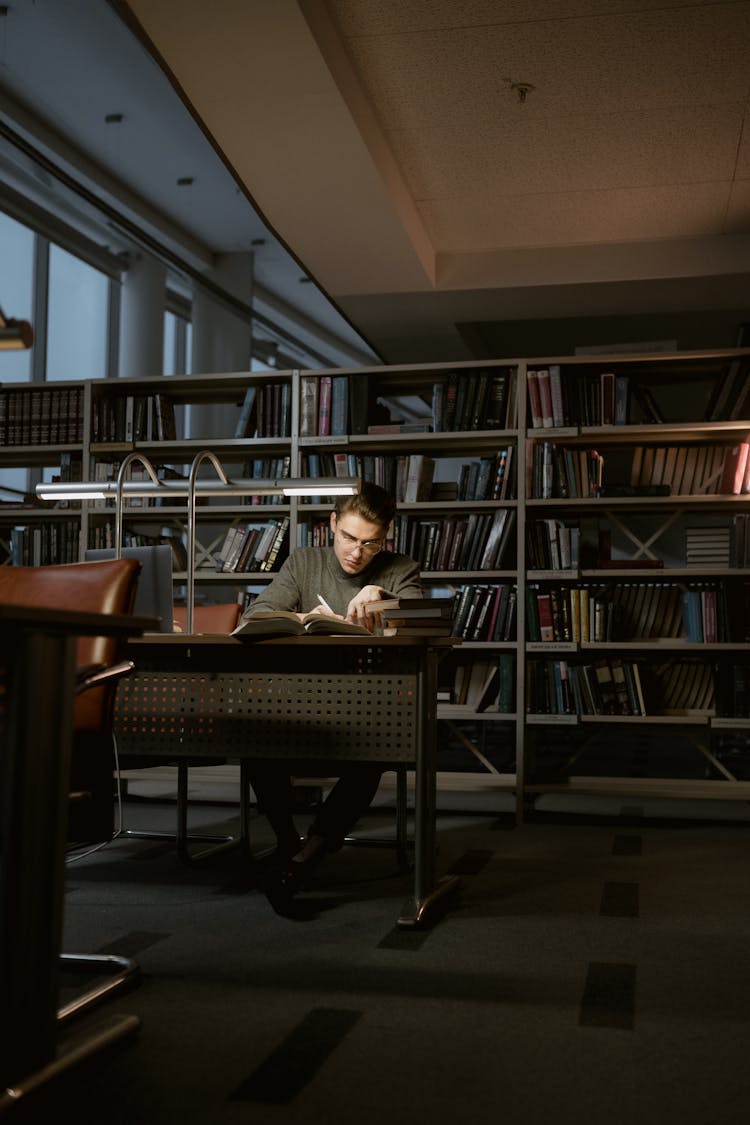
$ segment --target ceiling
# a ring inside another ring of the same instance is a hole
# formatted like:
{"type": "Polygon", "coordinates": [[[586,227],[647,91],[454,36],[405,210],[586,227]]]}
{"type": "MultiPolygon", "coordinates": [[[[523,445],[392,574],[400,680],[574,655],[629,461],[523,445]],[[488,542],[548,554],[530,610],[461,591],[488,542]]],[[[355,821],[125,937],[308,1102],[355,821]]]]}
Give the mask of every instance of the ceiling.
{"type": "Polygon", "coordinates": [[[79,147],[111,167],[115,141],[101,120],[112,49],[103,33],[98,58],[75,70],[80,10],[93,8],[102,27],[115,11],[130,25],[130,104],[119,134],[120,169],[136,192],[214,251],[238,250],[259,236],[243,207],[250,199],[279,240],[298,294],[300,273],[312,278],[387,362],[566,351],[578,344],[674,339],[680,347],[733,344],[738,322],[750,320],[750,3],[665,3],[659,0],[211,0],[18,0],[9,7],[62,22],[47,63],[57,78],[50,84],[36,43],[21,66],[7,53],[0,79],[17,98],[35,105],[61,133],[76,128],[79,147]],[[168,78],[203,129],[200,142],[219,155],[214,186],[206,193],[198,175],[187,193],[174,187],[188,166],[176,109],[154,93],[154,74],[168,78]],[[135,122],[142,146],[124,170],[121,160],[135,122]],[[136,35],[158,63],[144,81],[136,35]]]}

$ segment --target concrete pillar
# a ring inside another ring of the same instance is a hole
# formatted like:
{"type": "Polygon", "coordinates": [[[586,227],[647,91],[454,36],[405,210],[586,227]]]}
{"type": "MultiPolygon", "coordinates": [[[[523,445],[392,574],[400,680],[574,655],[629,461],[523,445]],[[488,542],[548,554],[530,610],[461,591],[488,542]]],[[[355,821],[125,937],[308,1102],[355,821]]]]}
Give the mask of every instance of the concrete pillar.
{"type": "MultiPolygon", "coordinates": [[[[252,329],[250,318],[243,316],[196,285],[192,305],[192,337],[191,370],[193,374],[224,373],[250,371],[251,363],[252,329]]],[[[221,255],[210,276],[213,281],[247,305],[251,304],[253,288],[253,256],[251,252],[221,255]]],[[[194,405],[186,408],[186,437],[207,438],[233,435],[237,412],[236,406],[208,405],[194,405]]]]}
{"type": "MultiPolygon", "coordinates": [[[[252,328],[249,318],[244,318],[197,286],[193,296],[192,323],[192,373],[199,374],[250,370],[252,328]]],[[[210,277],[225,290],[249,306],[252,300],[253,286],[253,253],[237,253],[221,255],[210,277]]]]}
{"type": "Polygon", "coordinates": [[[119,375],[125,377],[136,376],[140,377],[157,376],[163,374],[164,318],[166,273],[164,266],[154,259],[142,254],[133,255],[130,266],[124,275],[120,313],[119,375]]]}

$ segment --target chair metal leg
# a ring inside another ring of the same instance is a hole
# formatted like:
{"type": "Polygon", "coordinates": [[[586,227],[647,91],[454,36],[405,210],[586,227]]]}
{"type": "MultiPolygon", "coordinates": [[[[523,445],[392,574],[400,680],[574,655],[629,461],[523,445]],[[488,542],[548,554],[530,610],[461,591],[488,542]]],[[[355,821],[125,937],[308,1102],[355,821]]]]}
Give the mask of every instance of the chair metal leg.
{"type": "Polygon", "coordinates": [[[177,835],[176,840],[178,857],[183,862],[189,865],[206,860],[238,847],[243,847],[249,850],[249,782],[247,770],[247,761],[243,759],[240,766],[240,834],[236,837],[219,837],[202,834],[189,834],[188,829],[188,765],[183,763],[178,763],[177,835]],[[213,843],[213,845],[191,853],[190,842],[198,842],[213,843]]]}
{"type": "Polygon", "coordinates": [[[180,761],[177,766],[178,781],[177,800],[177,829],[175,833],[165,831],[126,829],[122,834],[130,838],[165,840],[175,842],[179,859],[189,865],[202,861],[237,847],[249,847],[249,798],[248,763],[244,758],[240,764],[240,833],[237,837],[204,833],[191,833],[188,828],[188,801],[189,763],[180,761]],[[194,851],[190,849],[190,844],[208,844],[213,846],[194,851]]]}
{"type": "Polygon", "coordinates": [[[139,983],[141,971],[137,962],[133,959],[115,955],[62,953],[59,957],[60,968],[64,971],[76,971],[105,974],[106,978],[57,1009],[57,1026],[63,1025],[82,1013],[97,1005],[115,993],[131,989],[139,983]]]}
{"type": "Polygon", "coordinates": [[[38,1070],[29,1074],[0,1093],[0,1120],[8,1119],[23,1121],[41,1120],[42,1099],[47,1099],[44,1103],[45,1119],[55,1119],[54,1107],[48,1104],[57,1083],[76,1070],[91,1064],[92,1060],[103,1053],[110,1052],[135,1036],[141,1027],[141,1020],[133,1015],[112,1015],[98,1027],[72,1037],[54,1059],[38,1070]]]}

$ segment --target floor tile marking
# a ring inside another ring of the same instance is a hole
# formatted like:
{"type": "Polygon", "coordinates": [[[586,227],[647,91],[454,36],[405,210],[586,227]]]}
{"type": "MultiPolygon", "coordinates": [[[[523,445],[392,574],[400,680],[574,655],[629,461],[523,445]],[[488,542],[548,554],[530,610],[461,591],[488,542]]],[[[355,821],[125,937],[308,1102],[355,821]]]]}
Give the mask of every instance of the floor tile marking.
{"type": "Polygon", "coordinates": [[[316,1008],[311,1010],[291,1032],[230,1096],[231,1100],[263,1103],[282,1104],[291,1102],[315,1076],[329,1056],[342,1041],[362,1015],[362,1011],[324,1008],[316,1008]]]}
{"type": "Polygon", "coordinates": [[[588,967],[579,1013],[579,1026],[633,1030],[635,1021],[636,965],[591,962],[588,967]]]}
{"type": "Polygon", "coordinates": [[[619,834],[614,837],[612,849],[612,854],[621,856],[628,855],[642,855],[642,837],[638,835],[625,835],[619,834]]]}
{"type": "Polygon", "coordinates": [[[603,916],[620,917],[639,917],[639,884],[626,882],[605,882],[603,886],[599,913],[603,916]]]}

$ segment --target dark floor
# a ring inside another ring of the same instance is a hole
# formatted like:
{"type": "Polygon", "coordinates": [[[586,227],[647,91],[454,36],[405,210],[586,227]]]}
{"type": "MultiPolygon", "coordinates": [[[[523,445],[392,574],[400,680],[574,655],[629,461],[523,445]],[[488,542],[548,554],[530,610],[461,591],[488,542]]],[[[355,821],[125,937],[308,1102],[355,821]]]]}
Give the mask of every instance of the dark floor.
{"type": "MultiPolygon", "coordinates": [[[[461,886],[444,917],[428,931],[399,931],[395,922],[410,886],[390,850],[350,847],[326,860],[308,897],[320,908],[315,919],[301,923],[275,917],[237,853],[192,870],[179,863],[170,844],[123,838],[69,868],[64,948],[136,956],[143,973],[141,986],[84,1019],[78,1032],[117,1013],[133,1013],[143,1021],[137,1038],[67,1086],[40,1120],[142,1125],[254,1122],[300,1125],[435,1121],[631,1125],[670,1121],[723,1125],[747,1120],[750,1081],[747,1062],[750,989],[750,820],[746,806],[680,808],[717,816],[704,820],[673,819],[674,805],[626,807],[598,821],[554,811],[520,828],[488,808],[439,815],[439,870],[461,872],[461,886]]],[[[163,802],[127,804],[124,817],[130,826],[172,826],[174,808],[163,802]]],[[[195,820],[233,828],[233,807],[201,804],[195,820]]],[[[390,817],[379,809],[364,824],[365,834],[389,827],[390,817]]],[[[264,821],[253,822],[256,845],[268,842],[264,821]]]]}

